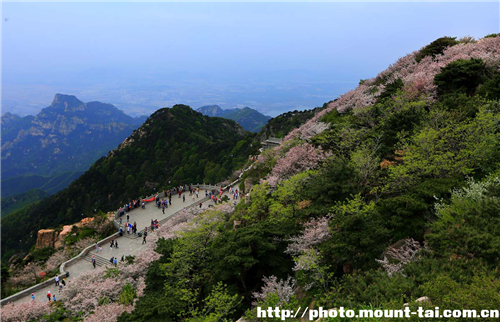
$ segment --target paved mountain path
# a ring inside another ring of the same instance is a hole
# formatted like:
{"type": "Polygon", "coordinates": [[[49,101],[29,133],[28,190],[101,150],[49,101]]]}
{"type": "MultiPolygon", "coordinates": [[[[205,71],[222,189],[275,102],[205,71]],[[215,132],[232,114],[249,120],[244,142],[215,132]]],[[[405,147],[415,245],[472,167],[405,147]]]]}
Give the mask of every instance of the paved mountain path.
{"type": "MultiPolygon", "coordinates": [[[[117,257],[118,261],[124,256],[131,255],[136,255],[146,248],[148,244],[142,244],[142,238],[130,238],[125,230],[124,236],[115,239],[118,243],[119,248],[110,248],[109,243],[102,245],[103,250],[102,253],[96,253],[95,248],[88,253],[87,257],[79,260],[66,268],[70,275],[66,280],[67,285],[71,283],[74,278],[87,271],[94,269],[92,264],[88,257],[92,255],[96,255],[106,260],[105,265],[112,265],[109,261],[111,257],[117,257]]],[[[138,231],[143,230],[146,226],[150,226],[151,219],[160,221],[171,216],[178,211],[188,206],[199,203],[205,196],[205,190],[200,189],[199,198],[192,199],[188,192],[184,194],[186,198],[185,203],[176,195],[172,197],[172,205],[165,209],[165,214],[162,213],[162,209],[157,207],[154,201],[147,203],[145,209],[135,208],[129,212],[131,223],[137,222],[137,227],[138,231]]],[[[34,292],[36,301],[48,301],[47,296],[48,291],[56,295],[57,300],[64,300],[63,292],[59,295],[58,287],[52,284],[34,292]]],[[[16,303],[32,301],[29,295],[12,302],[16,303]]],[[[202,208],[207,209],[209,205],[214,205],[213,201],[209,199],[202,204],[202,208]]],[[[126,214],[122,216],[123,223],[126,222],[126,214]]],[[[226,192],[223,194],[232,199],[231,195],[226,192]]],[[[97,263],[104,263],[100,258],[97,263]]],[[[240,198],[234,201],[240,201],[240,198]]]]}

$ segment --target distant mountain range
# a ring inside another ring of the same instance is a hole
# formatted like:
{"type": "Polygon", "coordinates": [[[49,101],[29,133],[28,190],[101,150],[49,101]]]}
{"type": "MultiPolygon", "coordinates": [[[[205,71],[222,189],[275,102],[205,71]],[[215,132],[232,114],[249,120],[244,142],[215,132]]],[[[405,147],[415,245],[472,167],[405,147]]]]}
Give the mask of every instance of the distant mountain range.
{"type": "Polygon", "coordinates": [[[1,118],[2,128],[1,132],[2,138],[1,157],[2,161],[2,197],[25,192],[34,188],[39,188],[48,193],[53,193],[65,187],[98,159],[117,146],[148,118],[146,116],[134,118],[126,114],[112,105],[99,102],[91,102],[85,103],[70,95],[56,94],[52,104],[35,116],[28,116],[22,117],[6,112],[1,118]],[[58,178],[57,185],[52,184],[54,178],[58,178]],[[50,187],[44,190],[44,185],[50,187]],[[52,181],[50,185],[45,184],[52,181]]]}
{"type": "Polygon", "coordinates": [[[202,106],[196,110],[206,116],[216,117],[220,117],[233,120],[242,126],[245,130],[256,133],[260,131],[265,124],[272,118],[262,114],[256,110],[252,109],[248,107],[241,108],[237,108],[224,110],[220,106],[216,105],[211,105],[207,106],[202,106]]]}

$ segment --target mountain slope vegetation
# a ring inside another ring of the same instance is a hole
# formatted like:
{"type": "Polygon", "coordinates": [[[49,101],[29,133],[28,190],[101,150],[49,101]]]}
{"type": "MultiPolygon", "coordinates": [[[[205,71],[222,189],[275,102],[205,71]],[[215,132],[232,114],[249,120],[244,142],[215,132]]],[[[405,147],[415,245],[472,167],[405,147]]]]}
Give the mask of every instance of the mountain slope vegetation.
{"type": "Polygon", "coordinates": [[[344,306],[355,310],[368,308],[401,309],[406,302],[415,310],[418,298],[426,296],[433,306],[449,309],[495,309],[500,301],[499,292],[500,276],[496,268],[500,263],[499,234],[500,210],[500,103],[496,97],[500,57],[500,38],[489,37],[475,42],[459,42],[444,49],[441,54],[421,56],[418,51],[408,55],[374,78],[364,81],[354,90],[343,95],[286,136],[281,147],[264,152],[259,158],[256,168],[244,175],[255,183],[249,201],[239,204],[231,216],[222,217],[215,225],[210,213],[201,216],[191,228],[185,228],[181,237],[158,241],[156,250],[163,256],[152,263],[146,277],[146,291],[136,304],[134,312],[122,314],[118,321],[196,321],[209,320],[215,316],[235,320],[244,315],[247,320],[256,321],[255,305],[294,309],[307,306],[330,308],[344,306]],[[213,313],[214,295],[229,299],[231,304],[213,313]],[[181,262],[193,249],[202,252],[204,260],[181,262]],[[168,301],[169,297],[180,298],[182,294],[191,294],[182,301],[168,301]],[[233,221],[242,222],[235,230],[233,221]]]}
{"type": "MultiPolygon", "coordinates": [[[[329,103],[300,126],[284,136],[282,145],[260,154],[253,168],[242,176],[253,184],[249,198],[233,207],[232,203],[224,203],[207,211],[185,212],[161,227],[150,246],[128,263],[120,263],[114,271],[96,271],[78,277],[68,289],[79,296],[70,299],[50,317],[79,318],[82,305],[97,318],[104,317],[125,321],[235,321],[242,317],[249,321],[257,321],[256,306],[294,310],[298,308],[401,309],[407,305],[416,312],[417,307],[466,310],[498,309],[500,299],[500,162],[500,100],[498,87],[500,74],[500,37],[492,36],[475,41],[469,38],[460,39],[439,51],[422,49],[407,55],[373,78],[361,81],[358,87],[329,103]],[[95,298],[96,289],[107,301],[95,298]],[[94,286],[85,287],[90,279],[94,286]]],[[[196,117],[187,107],[158,111],[196,117]]],[[[123,146],[131,146],[149,126],[144,124],[123,146]]],[[[88,173],[114,160],[111,154],[105,162],[97,162],[88,173]]],[[[10,307],[3,313],[15,315],[16,307],[10,307]]],[[[96,177],[86,177],[88,183],[100,180],[96,177]]],[[[415,316],[412,320],[425,321],[430,319],[415,316]]]]}

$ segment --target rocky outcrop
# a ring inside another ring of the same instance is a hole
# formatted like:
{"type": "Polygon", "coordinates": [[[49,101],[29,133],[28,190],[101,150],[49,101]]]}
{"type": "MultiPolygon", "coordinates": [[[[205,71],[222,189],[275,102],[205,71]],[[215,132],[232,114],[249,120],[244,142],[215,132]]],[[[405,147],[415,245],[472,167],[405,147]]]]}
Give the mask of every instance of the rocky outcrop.
{"type": "Polygon", "coordinates": [[[83,227],[90,225],[93,222],[95,218],[93,217],[88,217],[84,218],[79,222],[73,225],[78,227],[80,228],[83,227]]]}
{"type": "Polygon", "coordinates": [[[54,244],[54,248],[58,249],[64,246],[64,241],[65,239],[71,231],[73,226],[74,225],[65,225],[60,233],[58,234],[56,242],[54,244]]]}
{"type": "Polygon", "coordinates": [[[54,245],[56,238],[56,231],[53,229],[42,229],[38,231],[36,246],[36,250],[37,249],[48,247],[54,247],[54,245]]]}
{"type": "Polygon", "coordinates": [[[57,249],[63,247],[65,238],[71,233],[74,226],[79,228],[86,227],[92,224],[95,218],[93,217],[88,217],[83,219],[79,222],[72,225],[67,225],[63,226],[63,229],[59,232],[53,229],[43,229],[38,231],[37,241],[36,244],[36,248],[53,247],[57,249]]]}

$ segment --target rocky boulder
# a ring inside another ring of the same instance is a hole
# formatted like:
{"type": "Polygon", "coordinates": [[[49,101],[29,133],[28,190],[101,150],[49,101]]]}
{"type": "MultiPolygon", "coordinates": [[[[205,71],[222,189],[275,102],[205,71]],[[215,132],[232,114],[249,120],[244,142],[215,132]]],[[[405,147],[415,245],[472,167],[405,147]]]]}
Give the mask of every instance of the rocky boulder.
{"type": "Polygon", "coordinates": [[[64,241],[67,236],[71,231],[73,226],[71,225],[65,225],[60,233],[58,234],[57,239],[54,244],[54,247],[57,249],[63,247],[64,243],[64,241]]]}
{"type": "Polygon", "coordinates": [[[38,249],[48,247],[53,247],[56,239],[56,231],[53,229],[42,229],[38,231],[38,232],[36,244],[36,249],[38,249]]]}

